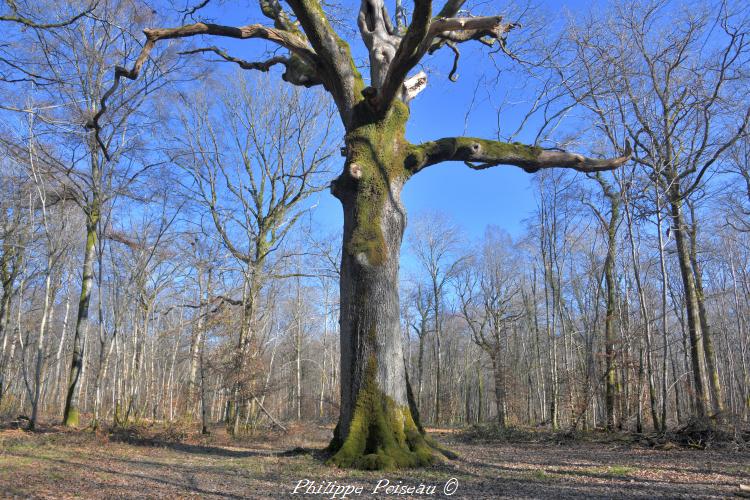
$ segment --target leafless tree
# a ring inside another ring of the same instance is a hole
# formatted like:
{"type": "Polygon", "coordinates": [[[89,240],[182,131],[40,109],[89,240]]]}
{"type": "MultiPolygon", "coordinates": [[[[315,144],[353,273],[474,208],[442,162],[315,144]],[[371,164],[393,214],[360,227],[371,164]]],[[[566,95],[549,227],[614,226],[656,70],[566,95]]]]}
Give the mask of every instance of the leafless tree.
{"type": "Polygon", "coordinates": [[[513,256],[513,243],[507,235],[499,234],[497,230],[488,229],[483,242],[481,255],[468,267],[461,272],[456,285],[457,293],[460,299],[462,314],[470,329],[473,341],[488,355],[491,361],[494,375],[496,414],[498,424],[502,429],[506,428],[507,403],[506,398],[507,386],[505,374],[509,331],[515,322],[519,320],[522,314],[518,299],[520,295],[519,273],[515,272],[516,260],[513,256]]]}
{"type": "Polygon", "coordinates": [[[696,416],[705,420],[710,402],[716,416],[723,412],[723,399],[710,326],[701,310],[705,308],[691,251],[690,223],[685,212],[685,202],[694,198],[733,145],[746,134],[750,123],[750,108],[746,73],[743,69],[750,51],[749,23],[746,16],[729,4],[703,4],[691,11],[676,11],[671,2],[665,0],[618,7],[608,16],[590,19],[585,25],[570,28],[570,58],[558,66],[562,82],[578,104],[585,106],[597,120],[597,126],[613,144],[627,139],[635,145],[635,162],[644,167],[665,197],[671,229],[674,235],[685,301],[690,345],[696,416]]]}
{"type": "MultiPolygon", "coordinates": [[[[251,348],[257,340],[254,327],[263,313],[256,304],[270,276],[278,274],[274,269],[283,258],[283,252],[277,251],[304,212],[305,203],[310,195],[322,189],[326,164],[335,150],[329,138],[332,130],[332,118],[325,100],[302,95],[296,90],[269,86],[267,80],[250,81],[240,76],[234,86],[227,88],[218,103],[207,99],[198,105],[187,101],[181,121],[186,140],[176,149],[177,161],[191,176],[201,204],[206,207],[224,246],[241,263],[244,280],[242,296],[243,318],[238,337],[233,371],[239,376],[244,372],[251,348]],[[262,85],[268,99],[259,100],[254,97],[262,85]]],[[[233,432],[238,433],[241,420],[239,408],[248,397],[246,388],[238,380],[234,385],[233,432]]]]}

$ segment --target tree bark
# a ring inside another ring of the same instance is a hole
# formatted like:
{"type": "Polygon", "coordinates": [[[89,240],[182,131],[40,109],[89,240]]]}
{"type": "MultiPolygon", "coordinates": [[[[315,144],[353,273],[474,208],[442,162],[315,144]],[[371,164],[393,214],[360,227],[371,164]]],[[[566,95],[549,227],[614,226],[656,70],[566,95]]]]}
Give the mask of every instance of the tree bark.
{"type": "Polygon", "coordinates": [[[617,394],[615,353],[615,327],[614,329],[616,299],[615,264],[617,237],[617,227],[620,219],[619,200],[612,192],[607,196],[610,201],[610,218],[607,225],[608,245],[604,266],[604,271],[606,287],[605,347],[606,369],[605,379],[606,383],[606,430],[613,431],[615,424],[615,406],[617,394]]]}
{"type": "Polygon", "coordinates": [[[721,380],[719,375],[712,335],[705,304],[705,296],[703,286],[702,271],[697,254],[697,234],[698,230],[694,207],[690,206],[692,223],[690,230],[690,239],[691,261],[695,281],[696,293],[696,299],[702,335],[702,341],[706,364],[712,408],[715,418],[721,420],[724,409],[721,380]]]}
{"type": "Polygon", "coordinates": [[[679,264],[685,295],[688,333],[690,344],[691,364],[695,393],[694,399],[696,415],[699,419],[705,419],[707,411],[707,397],[705,385],[704,350],[700,326],[695,279],[690,258],[689,244],[684,217],[680,192],[678,183],[674,182],[669,192],[672,218],[679,264]]]}
{"type": "Polygon", "coordinates": [[[83,276],[79,300],[77,320],[73,340],[73,350],[66,401],[63,418],[63,426],[77,426],[79,422],[79,401],[80,385],[83,366],[84,346],[83,338],[84,332],[88,327],[89,308],[93,281],[93,267],[97,236],[97,227],[99,215],[98,197],[97,195],[95,208],[87,215],[87,235],[83,266],[83,276]]]}
{"type": "Polygon", "coordinates": [[[501,357],[501,353],[497,352],[495,355],[491,356],[495,387],[495,393],[496,415],[498,425],[500,429],[505,429],[506,425],[505,396],[505,385],[501,357]]]}
{"type": "Polygon", "coordinates": [[[383,119],[367,123],[346,134],[347,159],[344,173],[332,183],[332,192],[342,203],[344,215],[344,230],[340,286],[341,401],[339,420],[329,450],[336,452],[331,461],[339,466],[375,469],[422,465],[434,461],[433,449],[425,442],[418,418],[412,410],[416,406],[407,399],[407,383],[400,326],[398,283],[399,258],[406,217],[400,198],[400,191],[408,175],[402,164],[405,152],[404,127],[408,113],[406,106],[396,104],[383,119]]]}

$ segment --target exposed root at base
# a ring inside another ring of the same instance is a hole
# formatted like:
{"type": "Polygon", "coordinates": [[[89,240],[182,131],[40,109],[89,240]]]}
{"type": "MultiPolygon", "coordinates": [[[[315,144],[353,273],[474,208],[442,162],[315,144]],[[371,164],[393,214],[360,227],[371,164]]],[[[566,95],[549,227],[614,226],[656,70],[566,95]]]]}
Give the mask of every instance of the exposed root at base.
{"type": "MultiPolygon", "coordinates": [[[[447,456],[451,455],[455,457],[453,453],[438,446],[433,446],[434,442],[418,433],[414,434],[409,432],[405,442],[401,443],[396,440],[388,440],[387,444],[368,446],[360,452],[352,445],[345,442],[328,461],[329,464],[344,468],[352,468],[370,470],[391,470],[405,468],[411,468],[427,466],[443,460],[447,456]]],[[[330,446],[328,450],[333,451],[330,446]]]]}
{"type": "Polygon", "coordinates": [[[409,405],[399,405],[380,391],[375,380],[375,362],[371,359],[367,369],[364,387],[360,390],[347,437],[341,442],[339,428],[335,428],[333,441],[329,444],[328,451],[334,454],[327,462],[342,468],[352,468],[372,470],[388,470],[426,466],[446,458],[456,458],[455,454],[443,448],[424,433],[414,419],[409,405]]]}

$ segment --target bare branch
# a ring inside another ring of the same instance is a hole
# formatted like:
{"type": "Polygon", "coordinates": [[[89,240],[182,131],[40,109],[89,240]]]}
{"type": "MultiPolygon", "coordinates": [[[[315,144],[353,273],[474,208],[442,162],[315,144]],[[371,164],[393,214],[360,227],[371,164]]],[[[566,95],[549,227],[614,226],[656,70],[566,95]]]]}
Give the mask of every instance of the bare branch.
{"type": "Polygon", "coordinates": [[[205,7],[209,4],[211,0],[202,0],[194,6],[181,10],[184,14],[182,18],[183,24],[189,16],[192,20],[194,14],[205,7]]]}
{"type": "Polygon", "coordinates": [[[296,66],[291,57],[279,56],[272,57],[265,61],[257,62],[251,62],[231,56],[223,50],[214,46],[180,52],[179,54],[185,55],[210,52],[215,53],[226,61],[235,63],[241,68],[247,70],[256,70],[264,72],[268,72],[273,65],[282,64],[288,69],[282,76],[285,81],[297,85],[309,87],[323,83],[318,76],[314,74],[310,68],[303,66],[298,59],[296,66]]]}
{"type": "Polygon", "coordinates": [[[612,170],[626,163],[632,155],[632,150],[628,141],[622,156],[610,159],[592,159],[576,153],[553,150],[546,150],[539,147],[481,139],[464,137],[446,138],[412,147],[412,152],[407,158],[406,167],[415,173],[428,166],[447,161],[464,161],[471,169],[480,170],[503,164],[517,166],[530,173],[547,168],[568,168],[583,172],[594,172],[612,170]]]}
{"type": "Polygon", "coordinates": [[[436,17],[441,18],[446,18],[455,17],[459,12],[463,6],[466,2],[466,0],[447,0],[445,4],[441,10],[436,17]]]}
{"type": "Polygon", "coordinates": [[[85,10],[66,20],[55,23],[38,23],[27,17],[18,14],[18,12],[14,12],[14,15],[0,15],[0,21],[14,22],[30,28],[43,29],[53,29],[67,26],[74,23],[78,20],[95,10],[100,0],[96,0],[85,10]]]}
{"type": "Polygon", "coordinates": [[[288,12],[281,7],[279,0],[259,0],[261,11],[266,17],[274,21],[274,27],[292,32],[293,32],[301,36],[304,36],[297,25],[292,21],[288,12]]]}
{"type": "Polygon", "coordinates": [[[402,89],[403,83],[411,69],[415,67],[427,51],[424,42],[427,37],[431,23],[431,0],[415,0],[415,5],[411,23],[401,41],[389,67],[382,86],[374,101],[381,112],[386,111],[402,89]]]}
{"type": "Polygon", "coordinates": [[[96,139],[106,158],[110,159],[107,149],[100,136],[99,132],[101,127],[99,121],[107,109],[106,102],[119,86],[120,78],[124,77],[131,80],[137,79],[143,66],[150,55],[157,41],[168,39],[184,38],[199,35],[212,35],[240,39],[258,38],[274,42],[288,49],[292,52],[309,61],[314,67],[318,61],[314,51],[298,36],[286,31],[257,24],[239,27],[233,27],[204,23],[195,23],[190,25],[174,28],[144,29],[147,40],[130,70],[116,65],[114,79],[111,86],[102,96],[100,103],[100,108],[94,116],[87,122],[86,127],[95,131],[96,139]]]}
{"type": "Polygon", "coordinates": [[[265,72],[269,71],[271,67],[277,64],[285,64],[288,60],[288,58],[281,56],[276,56],[261,62],[249,62],[232,56],[215,46],[200,48],[179,52],[180,55],[187,55],[201,53],[212,52],[218,55],[228,62],[233,62],[239,65],[242,69],[253,70],[257,70],[265,72]]]}
{"type": "Polygon", "coordinates": [[[362,0],[358,18],[358,26],[363,40],[368,50],[370,62],[370,68],[371,86],[375,88],[382,86],[385,80],[389,66],[393,60],[402,37],[393,26],[383,0],[362,0]]]}
{"type": "Polygon", "coordinates": [[[328,20],[318,0],[287,0],[310,43],[318,56],[318,60],[321,68],[320,73],[326,88],[332,95],[336,103],[342,118],[345,124],[350,123],[352,111],[356,103],[362,100],[361,92],[362,84],[362,78],[355,66],[349,46],[335,31],[328,20]]]}
{"type": "Polygon", "coordinates": [[[484,17],[467,17],[445,18],[437,18],[432,21],[429,26],[428,35],[434,37],[439,35],[448,36],[449,32],[456,39],[477,32],[485,32],[490,36],[500,36],[512,29],[513,23],[502,23],[502,16],[486,16],[484,17]]]}
{"type": "Polygon", "coordinates": [[[455,44],[475,40],[491,46],[496,40],[502,44],[505,34],[517,25],[510,23],[503,23],[501,16],[478,17],[474,18],[466,17],[439,17],[430,19],[430,1],[417,1],[412,22],[403,38],[391,63],[381,89],[374,101],[381,111],[387,110],[394,98],[402,97],[399,93],[406,76],[428,52],[432,53],[449,43],[456,56],[451,74],[451,80],[455,78],[458,50],[455,44]]]}
{"type": "Polygon", "coordinates": [[[454,44],[472,41],[478,41],[488,46],[493,46],[497,40],[502,51],[508,55],[512,55],[505,48],[505,35],[511,30],[519,26],[515,23],[502,23],[502,16],[492,16],[488,17],[464,18],[451,18],[435,19],[430,27],[430,36],[433,40],[429,50],[430,55],[450,42],[454,44]]]}

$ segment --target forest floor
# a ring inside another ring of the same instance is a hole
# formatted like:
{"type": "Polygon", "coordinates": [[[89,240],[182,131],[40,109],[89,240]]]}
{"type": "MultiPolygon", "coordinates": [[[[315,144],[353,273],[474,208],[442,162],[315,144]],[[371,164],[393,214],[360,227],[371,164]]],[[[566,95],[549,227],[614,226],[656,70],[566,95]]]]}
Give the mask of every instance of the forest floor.
{"type": "Polygon", "coordinates": [[[701,450],[664,443],[654,447],[627,436],[592,436],[574,439],[548,433],[528,432],[491,440],[480,435],[437,430],[432,435],[459,454],[459,458],[417,471],[377,472],[341,470],[325,465],[322,451],[331,432],[328,427],[299,427],[286,435],[234,441],[219,430],[206,439],[137,428],[107,432],[67,431],[53,426],[34,433],[16,429],[0,429],[0,497],[43,498],[288,498],[292,497],[331,498],[332,494],[311,494],[318,485],[362,487],[361,493],[351,493],[345,498],[407,498],[446,497],[452,491],[452,498],[724,498],[741,495],[740,484],[750,485],[750,452],[729,445],[701,450]],[[390,485],[435,487],[435,494],[387,494],[383,484],[387,479],[390,485]],[[303,496],[307,480],[316,482],[310,492],[303,496]]]}

